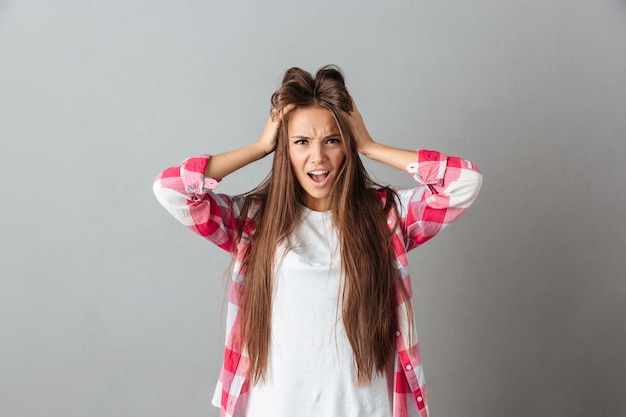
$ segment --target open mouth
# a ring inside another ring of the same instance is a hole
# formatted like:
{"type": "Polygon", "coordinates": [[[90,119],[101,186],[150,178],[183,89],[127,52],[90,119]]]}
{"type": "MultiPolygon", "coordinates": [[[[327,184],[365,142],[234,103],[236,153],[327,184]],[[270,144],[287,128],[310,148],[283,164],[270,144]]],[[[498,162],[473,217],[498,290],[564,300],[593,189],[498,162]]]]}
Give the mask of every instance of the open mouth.
{"type": "Polygon", "coordinates": [[[321,183],[325,181],[329,174],[329,171],[325,171],[319,170],[317,171],[312,171],[307,174],[315,183],[321,183]]]}

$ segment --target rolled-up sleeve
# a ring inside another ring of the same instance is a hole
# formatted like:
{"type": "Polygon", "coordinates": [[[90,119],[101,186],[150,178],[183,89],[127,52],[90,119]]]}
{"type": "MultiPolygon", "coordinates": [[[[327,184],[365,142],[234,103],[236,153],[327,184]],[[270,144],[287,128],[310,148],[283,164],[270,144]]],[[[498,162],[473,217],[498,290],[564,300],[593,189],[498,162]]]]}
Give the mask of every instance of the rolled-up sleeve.
{"type": "Polygon", "coordinates": [[[407,165],[407,171],[420,186],[409,190],[399,190],[401,224],[404,230],[406,248],[411,249],[425,242],[434,236],[446,226],[457,220],[476,199],[482,184],[482,176],[476,165],[471,161],[430,150],[417,150],[416,162],[407,165]]]}
{"type": "Polygon", "coordinates": [[[218,194],[213,191],[218,185],[220,180],[204,176],[205,169],[210,160],[210,155],[201,155],[185,159],[180,166],[165,169],[154,179],[153,190],[156,198],[168,212],[185,226],[194,232],[225,250],[232,251],[237,232],[236,221],[232,199],[227,194],[218,194]]]}

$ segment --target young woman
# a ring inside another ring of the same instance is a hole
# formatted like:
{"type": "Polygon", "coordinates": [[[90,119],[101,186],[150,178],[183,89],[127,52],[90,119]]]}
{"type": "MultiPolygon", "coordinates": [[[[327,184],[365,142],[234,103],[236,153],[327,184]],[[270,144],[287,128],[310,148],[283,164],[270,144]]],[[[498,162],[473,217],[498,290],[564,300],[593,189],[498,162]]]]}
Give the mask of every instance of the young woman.
{"type": "Polygon", "coordinates": [[[274,417],[314,416],[369,417],[428,416],[428,408],[421,361],[413,323],[407,252],[435,236],[443,227],[457,219],[476,198],[483,178],[472,162],[433,151],[407,151],[374,142],[346,88],[343,75],[337,67],[326,66],[314,76],[296,67],[286,71],[281,87],[273,94],[271,115],[259,140],[242,148],[215,156],[204,155],[186,159],[181,166],[166,169],[155,180],[154,191],[161,204],[184,225],[231,254],[234,258],[227,317],[227,334],[223,365],[213,401],[223,416],[274,417]],[[236,197],[214,192],[221,178],[274,152],[271,174],[255,190],[236,197]],[[374,184],[363,167],[359,154],[407,172],[416,180],[415,188],[394,190],[374,184]]]}

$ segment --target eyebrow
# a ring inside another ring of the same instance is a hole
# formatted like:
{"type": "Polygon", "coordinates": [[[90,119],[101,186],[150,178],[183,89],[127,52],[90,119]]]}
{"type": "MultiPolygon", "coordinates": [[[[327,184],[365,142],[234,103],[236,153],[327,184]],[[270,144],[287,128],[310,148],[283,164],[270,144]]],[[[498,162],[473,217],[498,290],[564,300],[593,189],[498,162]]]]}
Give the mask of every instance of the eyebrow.
{"type": "MultiPolygon", "coordinates": [[[[341,134],[338,132],[334,133],[331,133],[322,138],[325,139],[337,137],[341,137],[341,134]]],[[[294,135],[289,137],[292,139],[313,139],[309,137],[304,135],[294,135]]]]}

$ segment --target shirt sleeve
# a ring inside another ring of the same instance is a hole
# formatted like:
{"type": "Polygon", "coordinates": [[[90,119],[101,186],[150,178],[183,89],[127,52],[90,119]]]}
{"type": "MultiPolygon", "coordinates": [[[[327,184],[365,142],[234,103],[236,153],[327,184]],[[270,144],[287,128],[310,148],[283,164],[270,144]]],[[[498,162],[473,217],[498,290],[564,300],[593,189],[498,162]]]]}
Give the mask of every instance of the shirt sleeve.
{"type": "Polygon", "coordinates": [[[424,243],[433,237],[448,225],[457,220],[475,200],[482,185],[482,175],[473,162],[452,156],[448,156],[440,152],[427,150],[418,150],[416,162],[407,165],[407,171],[419,185],[415,188],[397,191],[399,200],[400,224],[403,230],[406,249],[410,250],[424,243]]]}
{"type": "Polygon", "coordinates": [[[232,252],[237,235],[236,207],[234,207],[231,197],[225,194],[218,194],[213,192],[221,180],[203,176],[211,155],[201,155],[185,159],[180,166],[173,167],[166,169],[154,179],[153,190],[157,199],[169,213],[189,229],[223,249],[232,252]]]}

